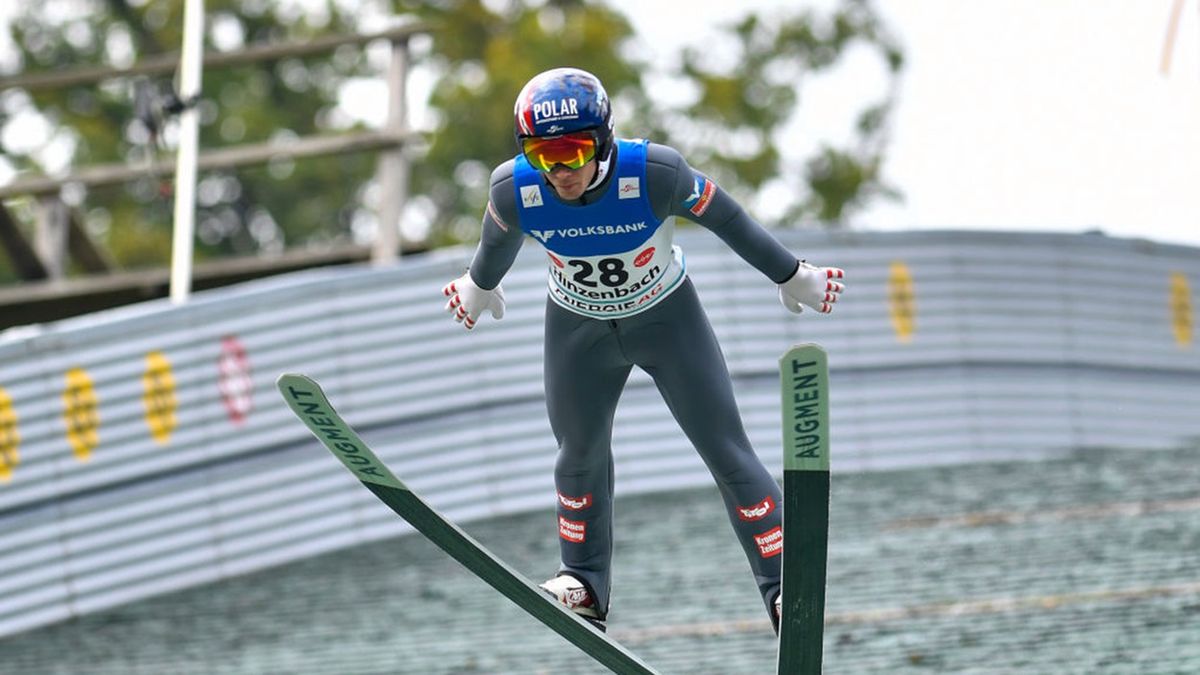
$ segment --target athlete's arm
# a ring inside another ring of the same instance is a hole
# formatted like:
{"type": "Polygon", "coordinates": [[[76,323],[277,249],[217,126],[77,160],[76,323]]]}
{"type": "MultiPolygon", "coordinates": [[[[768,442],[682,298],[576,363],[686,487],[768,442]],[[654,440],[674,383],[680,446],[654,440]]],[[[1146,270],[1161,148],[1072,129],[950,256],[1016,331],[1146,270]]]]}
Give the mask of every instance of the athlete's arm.
{"type": "Polygon", "coordinates": [[[797,258],[711,179],[690,167],[678,151],[668,146],[650,143],[647,152],[647,179],[652,209],[659,218],[676,215],[697,223],[713,232],[744,260],[776,283],[781,283],[793,276],[798,266],[797,258]]]}
{"type": "Polygon", "coordinates": [[[499,282],[512,266],[522,244],[521,230],[516,226],[515,198],[513,194],[511,161],[493,171],[489,201],[483,217],[481,239],[469,269],[461,276],[447,284],[442,291],[448,299],[444,309],[468,329],[472,329],[485,311],[490,311],[494,319],[502,319],[505,309],[504,294],[499,282]]]}
{"type": "Polygon", "coordinates": [[[714,232],[741,257],[777,284],[780,301],[789,311],[800,313],[805,305],[824,313],[830,313],[845,285],[833,279],[842,279],[845,273],[839,268],[816,267],[801,262],[708,177],[690,167],[678,152],[666,146],[650,144],[647,161],[647,173],[652,205],[657,216],[676,215],[696,222],[714,232]]]}
{"type": "Polygon", "coordinates": [[[482,220],[481,239],[469,268],[470,277],[481,289],[495,289],[513,264],[520,250],[524,237],[517,220],[517,211],[512,169],[514,163],[510,160],[496,168],[491,177],[490,198],[482,220]]]}

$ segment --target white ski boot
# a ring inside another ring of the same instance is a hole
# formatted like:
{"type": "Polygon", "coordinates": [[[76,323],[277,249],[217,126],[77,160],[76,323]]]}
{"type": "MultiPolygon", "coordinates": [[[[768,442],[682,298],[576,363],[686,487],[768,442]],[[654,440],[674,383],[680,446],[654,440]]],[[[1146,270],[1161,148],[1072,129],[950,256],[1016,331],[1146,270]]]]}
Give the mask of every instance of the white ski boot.
{"type": "Polygon", "coordinates": [[[565,574],[554,577],[538,586],[555,598],[562,605],[568,609],[586,619],[602,631],[606,630],[604,620],[600,614],[588,589],[580,580],[569,574],[565,574]]]}

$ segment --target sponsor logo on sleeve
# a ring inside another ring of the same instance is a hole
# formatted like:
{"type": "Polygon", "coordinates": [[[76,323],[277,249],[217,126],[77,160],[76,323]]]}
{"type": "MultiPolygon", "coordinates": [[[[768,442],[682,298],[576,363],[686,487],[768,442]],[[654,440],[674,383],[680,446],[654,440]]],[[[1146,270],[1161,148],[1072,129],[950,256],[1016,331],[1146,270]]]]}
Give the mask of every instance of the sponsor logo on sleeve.
{"type": "Polygon", "coordinates": [[[494,206],[490,198],[487,204],[487,213],[501,230],[507,232],[508,230],[508,225],[503,220],[494,206]]]}
{"type": "Polygon", "coordinates": [[[772,497],[768,495],[761,502],[749,507],[737,507],[737,514],[740,520],[748,522],[758,521],[764,518],[774,511],[776,505],[772,497]]]}
{"type": "Polygon", "coordinates": [[[638,253],[634,261],[634,266],[638,268],[643,267],[651,261],[656,251],[655,247],[652,246],[638,253]]]}
{"type": "Polygon", "coordinates": [[[583,543],[586,539],[586,523],[583,521],[575,521],[559,516],[559,533],[561,538],[567,541],[575,543],[583,543]]]}
{"type": "Polygon", "coordinates": [[[694,215],[698,217],[703,215],[709,207],[716,188],[715,184],[710,179],[698,174],[694,176],[693,191],[683,204],[694,215]]]}
{"type": "Polygon", "coordinates": [[[778,526],[768,531],[754,536],[754,539],[759,549],[760,555],[764,558],[768,558],[776,556],[782,553],[783,549],[783,534],[781,528],[778,526]]]}
{"type": "Polygon", "coordinates": [[[544,205],[539,185],[527,185],[520,188],[522,203],[525,208],[531,208],[544,205]]]}
{"type": "Polygon", "coordinates": [[[640,179],[637,177],[620,177],[618,180],[618,199],[631,199],[640,197],[640,179]]]}
{"type": "Polygon", "coordinates": [[[559,491],[558,496],[559,503],[565,508],[571,510],[582,510],[592,505],[593,501],[591,492],[579,497],[574,497],[563,494],[559,491]]]}

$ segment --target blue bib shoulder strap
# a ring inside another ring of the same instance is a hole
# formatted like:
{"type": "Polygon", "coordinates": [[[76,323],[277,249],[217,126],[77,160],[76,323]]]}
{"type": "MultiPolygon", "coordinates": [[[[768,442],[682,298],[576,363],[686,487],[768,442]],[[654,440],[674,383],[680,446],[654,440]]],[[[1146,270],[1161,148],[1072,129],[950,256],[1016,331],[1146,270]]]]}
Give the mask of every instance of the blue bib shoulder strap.
{"type": "Polygon", "coordinates": [[[552,252],[569,256],[589,256],[629,251],[641,245],[653,235],[661,223],[653,214],[646,186],[646,160],[648,141],[619,139],[617,143],[616,164],[603,192],[596,201],[583,205],[566,203],[558,199],[541,172],[536,169],[520,154],[514,160],[514,185],[519,225],[522,230],[534,237],[552,252]]]}
{"type": "Polygon", "coordinates": [[[644,139],[618,139],[617,172],[618,177],[638,177],[644,189],[648,141],[644,139]]]}

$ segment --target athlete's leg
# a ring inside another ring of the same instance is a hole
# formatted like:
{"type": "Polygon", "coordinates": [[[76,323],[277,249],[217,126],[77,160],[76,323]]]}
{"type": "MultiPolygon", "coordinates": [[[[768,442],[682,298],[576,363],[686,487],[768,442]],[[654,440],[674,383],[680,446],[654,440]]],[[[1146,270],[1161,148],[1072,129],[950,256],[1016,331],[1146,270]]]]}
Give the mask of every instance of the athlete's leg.
{"type": "Polygon", "coordinates": [[[558,496],[557,512],[562,566],[559,570],[577,576],[589,586],[602,617],[606,615],[609,602],[612,547],[612,514],[613,468],[611,447],[612,425],[618,399],[633,365],[623,356],[611,322],[578,316],[547,300],[544,358],[544,382],[549,420],[558,445],[555,480],[558,496]]]}
{"type": "Polygon", "coordinates": [[[779,591],[782,544],[781,489],[757,456],[748,439],[734,397],[730,376],[720,347],[692,285],[690,281],[653,309],[620,322],[621,341],[628,355],[653,378],[675,418],[712,473],[725,502],[731,523],[746,553],[767,610],[779,591]]]}

